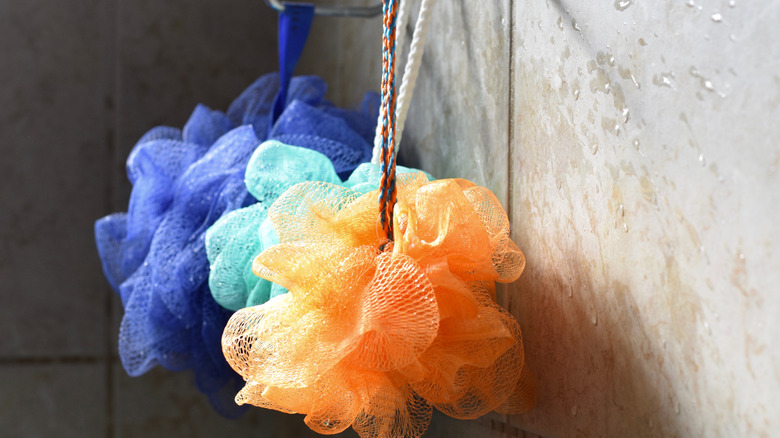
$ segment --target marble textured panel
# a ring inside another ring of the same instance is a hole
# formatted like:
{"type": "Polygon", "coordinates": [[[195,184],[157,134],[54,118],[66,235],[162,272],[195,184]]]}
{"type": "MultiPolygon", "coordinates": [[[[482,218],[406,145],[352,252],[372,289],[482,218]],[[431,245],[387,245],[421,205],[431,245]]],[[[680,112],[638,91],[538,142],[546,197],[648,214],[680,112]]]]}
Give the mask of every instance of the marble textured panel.
{"type": "MultiPolygon", "coordinates": [[[[379,92],[381,80],[381,40],[382,24],[381,17],[365,18],[341,18],[316,16],[313,21],[309,39],[302,55],[296,74],[312,74],[322,77],[328,84],[327,98],[339,106],[351,108],[359,106],[365,93],[369,91],[379,92]]],[[[334,4],[346,6],[362,6],[378,4],[378,0],[344,0],[334,4]]]]}
{"type": "Polygon", "coordinates": [[[101,1],[37,1],[3,2],[0,8],[0,82],[0,187],[0,331],[0,357],[105,354],[105,291],[92,237],[92,224],[105,208],[110,169],[106,166],[110,151],[103,142],[106,134],[104,72],[105,6],[101,1]]]}
{"type": "MultiPolygon", "coordinates": [[[[509,95],[508,91],[510,2],[506,0],[489,2],[474,0],[437,1],[434,8],[420,72],[401,145],[401,159],[410,165],[424,169],[438,178],[457,177],[469,179],[492,190],[506,207],[508,181],[507,158],[509,95]]],[[[417,8],[412,9],[413,23],[417,8]]]]}
{"type": "Polygon", "coordinates": [[[772,1],[656,2],[623,1],[592,3],[560,1],[514,3],[513,66],[514,92],[511,179],[512,236],[528,257],[527,270],[513,292],[511,306],[525,330],[527,357],[537,376],[539,403],[537,409],[512,421],[548,436],[770,436],[779,428],[780,350],[776,336],[780,328],[780,229],[776,226],[780,210],[780,153],[776,145],[780,130],[780,78],[777,74],[780,45],[774,24],[780,19],[780,5],[772,1]]]}
{"type": "Polygon", "coordinates": [[[0,369],[0,385],[3,389],[0,393],[0,430],[5,437],[53,437],[72,438],[105,436],[107,428],[105,375],[105,366],[101,364],[79,363],[75,364],[53,364],[3,365],[0,369]]]}
{"type": "MultiPolygon", "coordinates": [[[[158,368],[138,378],[128,377],[118,364],[115,368],[114,413],[114,436],[118,438],[142,437],[147,438],[166,438],[174,436],[201,437],[233,436],[296,437],[314,437],[319,436],[307,428],[301,415],[291,415],[265,409],[254,408],[238,419],[226,419],[215,412],[204,395],[196,390],[190,373],[174,373],[158,368]]],[[[356,434],[346,432],[336,436],[356,438],[356,434]]]]}

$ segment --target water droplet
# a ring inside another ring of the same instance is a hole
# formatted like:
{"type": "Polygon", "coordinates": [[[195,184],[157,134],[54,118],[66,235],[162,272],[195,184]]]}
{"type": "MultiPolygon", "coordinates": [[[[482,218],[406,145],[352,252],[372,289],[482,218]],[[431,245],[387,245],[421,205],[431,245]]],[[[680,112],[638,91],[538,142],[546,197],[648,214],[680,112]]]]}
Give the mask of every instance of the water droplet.
{"type": "Polygon", "coordinates": [[[579,99],[580,93],[580,89],[576,88],[573,93],[575,100],[575,101],[579,99]]]}
{"type": "Polygon", "coordinates": [[[629,230],[627,223],[623,222],[623,227],[625,233],[626,231],[626,234],[629,230]]]}
{"type": "Polygon", "coordinates": [[[563,30],[564,28],[563,22],[561,17],[559,17],[557,21],[557,24],[560,30],[563,30]]]}
{"type": "Polygon", "coordinates": [[[632,5],[632,0],[616,0],[614,4],[615,9],[619,11],[622,11],[626,9],[632,5]]]}
{"type": "Polygon", "coordinates": [[[695,8],[701,11],[702,7],[698,5],[693,0],[689,0],[684,4],[690,8],[695,8]]]}
{"type": "Polygon", "coordinates": [[[578,409],[576,405],[573,405],[571,409],[571,415],[576,417],[578,409]]]}
{"type": "Polygon", "coordinates": [[[573,296],[573,290],[570,288],[569,287],[568,296],[570,298],[574,297],[573,296]]]}
{"type": "Polygon", "coordinates": [[[708,335],[711,335],[712,333],[709,323],[706,321],[704,321],[704,327],[708,335]]]}
{"type": "Polygon", "coordinates": [[[721,13],[717,12],[713,14],[712,14],[711,18],[713,22],[714,22],[718,23],[722,21],[723,17],[722,17],[721,13]]]}
{"type": "Polygon", "coordinates": [[[579,32],[581,31],[581,30],[576,20],[572,19],[571,24],[573,29],[579,32]]]}
{"type": "Polygon", "coordinates": [[[638,82],[636,78],[632,73],[631,76],[630,76],[633,83],[637,89],[641,89],[641,84],[639,83],[638,82]]]}
{"type": "Polygon", "coordinates": [[[598,324],[598,317],[597,315],[593,315],[591,318],[591,321],[594,326],[597,326],[598,324]]]}
{"type": "Polygon", "coordinates": [[[745,260],[746,256],[745,258],[745,254],[741,253],[739,255],[739,259],[741,260],[745,260]]]}
{"type": "Polygon", "coordinates": [[[702,155],[704,154],[699,154],[698,160],[703,167],[706,166],[706,161],[704,156],[702,155]]]}
{"type": "Polygon", "coordinates": [[[662,73],[659,75],[655,75],[653,79],[653,83],[658,86],[663,87],[672,88],[672,82],[674,75],[670,72],[668,73],[662,73]]]}
{"type": "Polygon", "coordinates": [[[633,146],[637,149],[638,149],[640,145],[640,141],[638,139],[634,139],[633,142],[633,146]]]}
{"type": "Polygon", "coordinates": [[[735,0],[729,0],[728,5],[733,8],[735,6],[736,2],[735,0]]]}
{"type": "Polygon", "coordinates": [[[552,89],[554,90],[558,90],[562,87],[563,81],[561,77],[557,75],[553,75],[550,80],[550,84],[552,89]]]}
{"type": "Polygon", "coordinates": [[[618,208],[617,212],[620,217],[624,217],[624,205],[621,203],[618,208]]]}
{"type": "Polygon", "coordinates": [[[599,145],[595,143],[591,145],[591,152],[594,156],[598,151],[599,147],[599,145]]]}
{"type": "Polygon", "coordinates": [[[630,117],[629,110],[626,106],[622,111],[622,114],[624,118],[624,123],[626,123],[628,122],[630,117]]]}

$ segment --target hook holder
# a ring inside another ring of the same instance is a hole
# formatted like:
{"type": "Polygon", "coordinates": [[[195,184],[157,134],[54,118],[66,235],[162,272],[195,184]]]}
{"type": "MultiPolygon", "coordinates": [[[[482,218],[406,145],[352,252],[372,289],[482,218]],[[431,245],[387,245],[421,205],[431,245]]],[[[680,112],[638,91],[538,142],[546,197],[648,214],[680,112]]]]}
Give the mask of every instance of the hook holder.
{"type": "MultiPolygon", "coordinates": [[[[368,18],[378,16],[382,14],[382,3],[376,6],[360,7],[342,7],[334,6],[330,7],[322,6],[315,6],[314,15],[336,17],[357,17],[368,18]]],[[[279,0],[265,0],[266,4],[278,12],[283,12],[285,8],[284,4],[279,0]]]]}

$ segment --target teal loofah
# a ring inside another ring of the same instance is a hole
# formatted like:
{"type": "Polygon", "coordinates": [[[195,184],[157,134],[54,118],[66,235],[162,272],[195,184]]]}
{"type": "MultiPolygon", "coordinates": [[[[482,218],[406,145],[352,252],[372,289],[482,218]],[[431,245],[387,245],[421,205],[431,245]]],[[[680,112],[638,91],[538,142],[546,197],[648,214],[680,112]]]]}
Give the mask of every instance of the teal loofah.
{"type": "MultiPolygon", "coordinates": [[[[206,233],[206,248],[210,266],[209,287],[214,298],[221,306],[234,311],[242,308],[261,304],[276,296],[287,292],[285,288],[253,275],[252,262],[263,249],[278,243],[278,237],[267,218],[268,207],[287,189],[298,183],[306,181],[322,181],[344,186],[365,194],[378,188],[381,172],[378,166],[368,163],[361,164],[344,183],[339,178],[331,162],[325,155],[313,150],[284,144],[278,141],[272,140],[263,143],[253,154],[246,169],[245,182],[248,190],[259,202],[232,212],[220,218],[206,233]]],[[[397,173],[419,172],[419,170],[397,166],[397,173]]],[[[430,181],[434,178],[426,173],[430,181]]]]}

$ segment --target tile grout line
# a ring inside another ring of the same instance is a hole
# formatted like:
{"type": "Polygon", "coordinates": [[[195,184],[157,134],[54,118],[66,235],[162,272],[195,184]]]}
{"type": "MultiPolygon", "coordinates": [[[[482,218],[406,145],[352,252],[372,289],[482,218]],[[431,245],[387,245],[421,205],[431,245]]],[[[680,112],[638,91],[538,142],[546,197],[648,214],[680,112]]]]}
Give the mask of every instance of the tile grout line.
{"type": "MultiPolygon", "coordinates": [[[[510,234],[513,215],[513,198],[512,153],[513,149],[512,146],[514,134],[513,113],[514,107],[513,70],[514,55],[513,51],[514,23],[513,1],[509,0],[508,20],[509,24],[508,52],[508,69],[507,88],[508,88],[507,131],[507,216],[510,226],[510,234]]],[[[505,300],[507,304],[507,310],[511,315],[512,302],[511,285],[507,285],[505,294],[505,300]]],[[[505,414],[503,420],[507,423],[511,423],[511,415],[505,414]]],[[[509,436],[509,430],[506,435],[509,436]]]]}
{"type": "Polygon", "coordinates": [[[514,31],[515,27],[514,18],[513,1],[509,0],[509,35],[508,48],[509,52],[508,79],[508,92],[509,96],[508,103],[508,118],[507,122],[508,126],[507,133],[508,133],[507,144],[507,173],[508,179],[507,198],[507,217],[511,225],[514,211],[513,204],[513,195],[514,193],[512,181],[512,176],[513,166],[512,166],[514,130],[513,116],[514,108],[514,31]]]}
{"type": "MultiPolygon", "coordinates": [[[[515,20],[514,9],[514,2],[509,0],[508,20],[509,24],[508,52],[508,72],[507,85],[508,91],[507,132],[508,136],[507,141],[507,181],[508,185],[507,190],[507,216],[509,221],[510,227],[513,222],[514,214],[513,153],[513,146],[515,138],[514,113],[515,109],[515,93],[514,64],[515,60],[514,45],[515,20]]],[[[511,436],[526,437],[526,431],[518,427],[511,424],[512,420],[511,416],[507,414],[504,418],[507,425],[506,435],[511,436]]],[[[512,312],[512,294],[507,292],[507,311],[512,312]]],[[[513,289],[511,285],[507,285],[509,290],[513,289]]]]}
{"type": "MultiPolygon", "coordinates": [[[[512,174],[514,170],[513,163],[513,147],[515,136],[514,111],[515,111],[515,61],[516,55],[514,51],[514,39],[515,27],[514,2],[509,0],[509,36],[508,47],[509,51],[508,80],[508,91],[509,95],[508,104],[508,111],[507,166],[508,183],[507,194],[508,198],[507,205],[507,216],[511,226],[514,216],[514,186],[512,182],[512,174]]],[[[511,415],[505,415],[505,423],[498,423],[491,420],[490,429],[502,431],[509,437],[530,438],[543,438],[541,435],[535,434],[515,425],[511,424],[511,415]]],[[[508,310],[511,314],[512,295],[510,292],[507,297],[508,305],[508,310]]]]}
{"type": "MultiPolygon", "coordinates": [[[[507,216],[510,226],[510,234],[514,210],[513,205],[514,197],[512,167],[514,130],[513,115],[514,107],[514,67],[514,11],[513,0],[508,0],[508,19],[509,27],[508,31],[509,35],[508,42],[508,76],[507,80],[508,98],[507,102],[508,106],[507,113],[507,216]]],[[[507,306],[507,310],[511,315],[512,307],[512,296],[511,292],[512,286],[510,284],[506,286],[505,299],[507,306]]],[[[503,416],[506,423],[511,423],[511,416],[507,414],[503,416]]]]}
{"type": "Polygon", "coordinates": [[[31,365],[49,365],[72,364],[97,364],[102,362],[106,358],[100,355],[94,356],[89,356],[67,355],[65,356],[19,357],[0,357],[0,366],[31,365]]]}
{"type": "MultiPolygon", "coordinates": [[[[111,45],[108,53],[110,68],[106,76],[107,85],[106,94],[113,102],[112,111],[106,115],[109,127],[109,133],[108,145],[110,149],[110,167],[112,177],[109,182],[110,200],[109,211],[117,211],[117,189],[116,164],[118,156],[120,132],[120,92],[121,88],[120,79],[120,56],[119,52],[120,42],[120,0],[110,0],[107,21],[113,23],[110,27],[111,45]]],[[[105,304],[106,318],[108,322],[106,329],[105,345],[106,351],[105,355],[106,389],[106,429],[105,434],[107,438],[114,438],[114,420],[115,416],[114,395],[114,357],[112,336],[115,316],[113,311],[114,291],[107,287],[105,304]]]]}
{"type": "MultiPolygon", "coordinates": [[[[115,164],[117,152],[116,140],[117,136],[115,87],[116,65],[116,26],[118,21],[116,17],[116,0],[107,0],[101,3],[100,14],[102,25],[100,29],[103,40],[101,55],[102,70],[100,91],[103,101],[102,130],[103,146],[107,150],[105,166],[107,172],[102,209],[104,213],[115,211],[114,207],[116,192],[116,173],[115,164]]],[[[45,358],[31,358],[23,359],[32,364],[63,363],[90,363],[102,366],[105,374],[102,384],[104,385],[104,400],[105,434],[106,438],[113,438],[113,395],[112,391],[113,381],[111,373],[112,354],[111,349],[112,345],[110,336],[112,323],[111,308],[113,292],[103,279],[101,290],[104,294],[103,309],[105,321],[105,336],[103,340],[104,349],[103,354],[96,357],[45,358]]]]}

